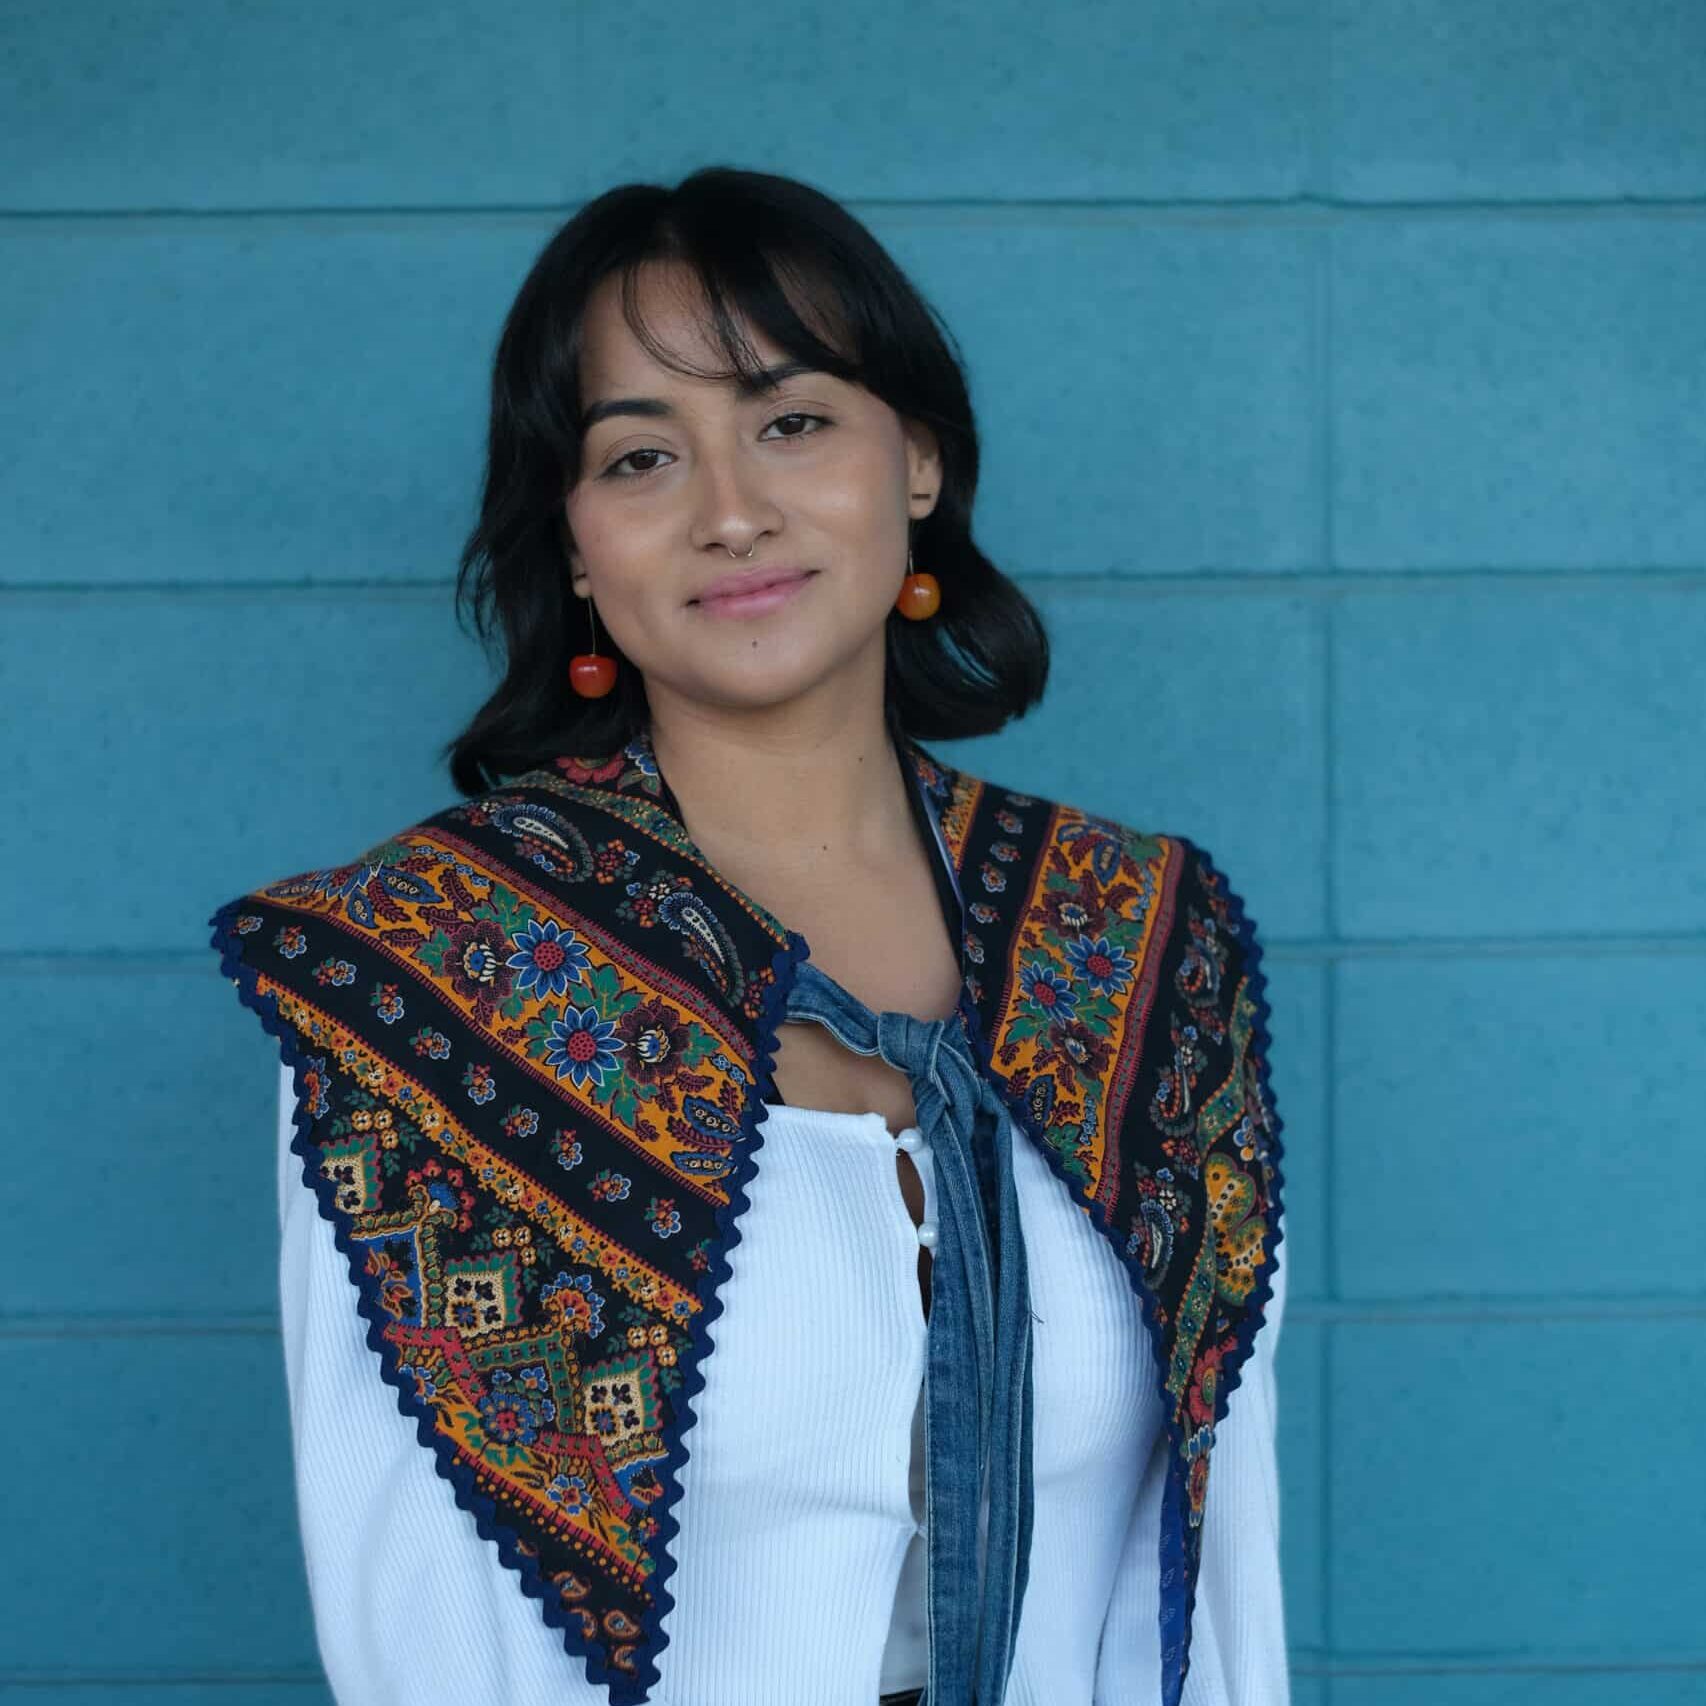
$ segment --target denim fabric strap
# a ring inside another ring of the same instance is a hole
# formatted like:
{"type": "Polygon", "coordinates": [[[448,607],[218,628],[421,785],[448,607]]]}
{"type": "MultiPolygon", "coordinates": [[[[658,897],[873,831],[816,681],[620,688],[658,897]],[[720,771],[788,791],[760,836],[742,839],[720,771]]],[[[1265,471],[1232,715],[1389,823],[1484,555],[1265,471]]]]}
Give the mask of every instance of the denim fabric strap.
{"type": "Polygon", "coordinates": [[[800,962],[785,1005],[787,1019],[819,1021],[849,1050],[881,1059],[909,1075],[920,1132],[933,1150],[938,1240],[933,1256],[925,1388],[929,1673],[922,1706],[997,1706],[1003,1701],[1028,1574],[1032,1521],[1032,1324],[1007,1112],[996,1089],[976,1068],[961,1016],[927,1022],[897,1011],[874,1012],[807,959],[800,962]],[[989,1509],[981,1584],[979,1578],[979,1523],[986,1475],[989,1509]]]}

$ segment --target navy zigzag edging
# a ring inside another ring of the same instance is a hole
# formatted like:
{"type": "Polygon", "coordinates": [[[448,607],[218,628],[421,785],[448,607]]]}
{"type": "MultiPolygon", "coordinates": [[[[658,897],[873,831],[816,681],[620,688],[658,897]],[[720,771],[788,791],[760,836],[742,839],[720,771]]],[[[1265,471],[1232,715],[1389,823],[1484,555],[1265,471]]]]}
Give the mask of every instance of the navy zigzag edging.
{"type": "MultiPolygon", "coordinates": [[[[1176,1428],[1165,1389],[1166,1367],[1162,1352],[1161,1331],[1155,1317],[1153,1296],[1141,1279],[1141,1264],[1125,1254],[1122,1241],[1109,1234],[1105,1212],[1100,1204],[1083,1205],[1126,1268],[1138,1296],[1146,1337],[1161,1385],[1169,1435],[1169,1474],[1161,1529],[1162,1561],[1161,1578],[1164,1610],[1183,1570],[1182,1545],[1169,1543],[1180,1531],[1178,1494],[1182,1489],[1182,1474],[1176,1469],[1183,1430],[1176,1428]]],[[[1054,1147],[1038,1134],[1023,1096],[1011,1093],[1004,1078],[994,1072],[992,1049],[975,1006],[968,1000],[962,1008],[971,1049],[982,1073],[997,1083],[1014,1121],[1076,1203],[1083,1204],[1077,1181],[1071,1178],[1054,1147]]],[[[1177,1706],[1177,1692],[1165,1697],[1166,1706],[1177,1706]]],[[[1173,1610],[1183,1609],[1175,1598],[1173,1610]]]]}
{"type": "MultiPolygon", "coordinates": [[[[1226,901],[1233,932],[1243,954],[1242,973],[1248,981],[1255,1008],[1251,1045],[1257,1054],[1258,1088],[1273,1120],[1270,1153],[1272,1176],[1265,1222],[1262,1277],[1252,1293],[1236,1332],[1233,1351],[1223,1362],[1217,1393],[1215,1424],[1217,1429],[1228,1413],[1231,1395],[1241,1384],[1243,1366],[1251,1353],[1257,1333],[1267,1320],[1267,1306],[1272,1299],[1277,1250],[1285,1237],[1281,1222],[1284,1207],[1283,1122],[1271,1090],[1269,1057],[1271,1008],[1266,995],[1266,974],[1261,968],[1263,949],[1257,935],[1256,921],[1247,914],[1242,897],[1233,890],[1204,847],[1184,837],[1177,837],[1197,858],[1207,887],[1217,888],[1226,901]]],[[[1189,1584],[1180,1678],[1188,1667],[1188,1655],[1197,1584],[1194,1574],[1189,1584]]]]}
{"type": "MultiPolygon", "coordinates": [[[[773,1070],[780,1025],[798,962],[810,954],[805,938],[792,930],[771,959],[771,982],[767,991],[757,1033],[758,1054],[743,1116],[742,1152],[730,1177],[728,1202],[715,1214],[718,1255],[710,1270],[711,1292],[691,1331],[673,1439],[668,1440],[663,1475],[667,1492],[659,1503],[658,1566],[652,1589],[654,1606],[642,1624],[648,1637],[657,1636],[659,1654],[669,1643],[659,1626],[675,1602],[666,1585],[677,1564],[667,1548],[680,1529],[672,1511],[680,1496],[679,1472],[687,1460],[685,1439],[694,1419],[693,1401],[706,1385],[701,1362],[713,1349],[709,1328],[723,1313],[722,1289],[732,1272],[729,1254],[740,1241],[739,1219],[749,1205],[747,1188],[757,1170],[757,1154],[764,1141],[758,1128],[769,1116],[764,1104],[776,1094],[773,1070]]],[[[655,1663],[645,1685],[657,1681],[655,1663]]]]}
{"type": "Polygon", "coordinates": [[[452,1487],[457,1505],[474,1517],[479,1537],[495,1544],[502,1563],[518,1574],[523,1592],[539,1602],[544,1623],[562,1633],[568,1655],[586,1660],[589,1681],[609,1686],[613,1706],[642,1706],[657,1675],[631,1678],[609,1667],[603,1641],[587,1639],[544,1577],[537,1559],[521,1551],[514,1531],[497,1520],[495,1500],[479,1492],[472,1472],[456,1460],[453,1448],[435,1427],[431,1408],[399,1374],[397,1350],[383,1334],[384,1323],[392,1318],[379,1301],[377,1276],[369,1273],[349,1234],[349,1217],[335,1206],[335,1186],[314,1163],[314,1147],[308,1135],[315,1121],[306,1109],[301,1074],[309,1063],[308,1053],[297,1044],[295,1029],[279,1017],[277,998],[258,993],[258,970],[242,960],[235,922],[244,896],[221,905],[211,919],[211,945],[220,952],[222,973],[237,985],[242,1004],[257,1014],[265,1031],[280,1043],[282,1063],[291,1068],[297,1100],[291,1148],[303,1164],[304,1182],[314,1190],[320,1213],[332,1224],[336,1246],[344,1254],[358,1292],[357,1311],[368,1323],[367,1344],[379,1357],[383,1380],[396,1391],[399,1412],[416,1422],[417,1440],[432,1450],[437,1471],[452,1487]]]}
{"type": "MultiPolygon", "coordinates": [[[[1096,1202],[1083,1205],[1124,1266],[1137,1297],[1161,1393],[1169,1441],[1169,1466],[1163,1504],[1160,1541],[1161,1629],[1182,1612],[1190,1616],[1183,1589],[1182,1503],[1183,1475],[1179,1467],[1183,1433],[1166,1388],[1168,1370],[1154,1296],[1143,1279],[1141,1263],[1125,1250],[1124,1241],[1110,1227],[1104,1207],[1096,1202]]],[[[997,1082],[1016,1122],[1076,1203],[1083,1201],[1077,1182],[1067,1172],[1057,1150],[1037,1130],[1024,1097],[1012,1093],[1004,1077],[994,1071],[992,1045],[985,1033],[974,1003],[967,1001],[964,1006],[970,1041],[982,1069],[997,1082]]],[[[1166,1649],[1163,1641],[1163,1706],[1177,1706],[1184,1670],[1169,1674],[1166,1649]]],[[[1039,859],[1049,843],[1045,840],[1039,859]]]]}
{"type": "MultiPolygon", "coordinates": [[[[1089,1211],[1127,1269],[1138,1299],[1161,1389],[1170,1447],[1160,1534],[1161,1627],[1163,1642],[1163,1706],[1178,1706],[1187,1669],[1196,1594],[1195,1576],[1187,1584],[1183,1541],[1185,1482],[1181,1451],[1184,1432],[1166,1390],[1167,1369],[1153,1295],[1143,1280],[1141,1265],[1109,1227],[1101,1204],[1090,1204],[1089,1211]],[[1169,1666],[1165,1630],[1175,1623],[1181,1628],[1176,1667],[1169,1666]]],[[[1257,1021],[1252,1040],[1259,1050],[1260,1087],[1274,1118],[1273,1181],[1264,1250],[1264,1277],[1239,1328],[1234,1358],[1217,1395],[1216,1426],[1225,1418],[1231,1393],[1241,1382],[1240,1366],[1249,1354],[1272,1293],[1270,1255],[1280,1244],[1283,1176],[1279,1166],[1281,1122],[1268,1087],[1267,1020],[1270,1013],[1259,968],[1261,952],[1253,920],[1247,920],[1242,904],[1202,848],[1182,835],[1169,837],[1197,858],[1205,874],[1220,884],[1239,943],[1246,951],[1244,967],[1256,1000],[1257,1021]]],[[[1009,1095],[1004,1080],[995,1074],[1016,1121],[1075,1200],[1080,1200],[1076,1182],[1067,1173],[1056,1149],[1036,1132],[1025,1099],[1009,1095]]],[[[973,1002],[963,1004],[971,1046],[986,1074],[992,1070],[992,1050],[973,1002]]]]}

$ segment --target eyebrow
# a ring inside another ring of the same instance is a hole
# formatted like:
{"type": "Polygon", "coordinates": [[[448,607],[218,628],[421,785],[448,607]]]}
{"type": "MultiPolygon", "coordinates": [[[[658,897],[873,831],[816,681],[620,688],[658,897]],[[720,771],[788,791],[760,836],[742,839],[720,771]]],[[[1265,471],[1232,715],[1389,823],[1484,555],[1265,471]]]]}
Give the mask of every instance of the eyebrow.
{"type": "MultiPolygon", "coordinates": [[[[658,398],[620,397],[598,401],[584,410],[581,419],[581,430],[583,434],[603,420],[616,416],[635,416],[645,418],[671,418],[675,413],[673,406],[658,398]]],[[[741,375],[736,378],[736,388],[743,401],[772,390],[791,378],[822,371],[806,361],[788,361],[760,370],[752,376],[741,375]]]]}

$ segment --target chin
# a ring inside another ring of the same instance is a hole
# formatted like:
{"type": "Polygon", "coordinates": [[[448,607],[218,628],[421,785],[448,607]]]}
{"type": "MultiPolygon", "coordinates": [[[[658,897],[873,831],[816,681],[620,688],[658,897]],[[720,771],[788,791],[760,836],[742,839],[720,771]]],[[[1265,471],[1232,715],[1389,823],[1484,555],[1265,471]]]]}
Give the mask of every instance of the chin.
{"type": "Polygon", "coordinates": [[[699,674],[692,684],[678,689],[686,697],[726,709],[757,712],[778,708],[804,697],[835,674],[838,660],[814,652],[810,658],[802,656],[797,648],[759,647],[745,658],[731,660],[729,667],[699,674]]]}

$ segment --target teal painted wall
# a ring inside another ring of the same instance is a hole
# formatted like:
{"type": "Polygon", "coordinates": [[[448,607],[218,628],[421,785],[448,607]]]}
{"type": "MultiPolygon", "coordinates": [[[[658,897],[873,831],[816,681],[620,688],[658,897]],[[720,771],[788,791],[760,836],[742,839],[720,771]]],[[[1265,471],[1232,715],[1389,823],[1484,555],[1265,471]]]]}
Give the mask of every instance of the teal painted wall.
{"type": "Polygon", "coordinates": [[[702,25],[671,9],[8,0],[0,26],[0,675],[12,734],[0,834],[0,1013],[14,1116],[0,1316],[12,1408],[0,1699],[42,1706],[318,1706],[324,1701],[297,1547],[275,1308],[272,1049],[217,975],[202,921],[238,887],[342,855],[451,797],[430,756],[484,693],[486,666],[449,616],[448,583],[475,497],[487,353],[536,247],[577,202],[626,177],[671,178],[713,160],[801,175],[851,203],[912,271],[960,337],[987,439],[979,537],[1044,607],[1058,659],[1046,708],[1001,737],[944,751],[1002,780],[1203,840],[1243,894],[1269,948],[1276,1094],[1288,1128],[1290,1307],[1280,1346],[1287,1590],[1298,1706],[1668,1706],[1706,1699],[1703,1214],[1706,1210],[1706,5],[1688,0],[1236,0],[706,8],[702,25]]]}

